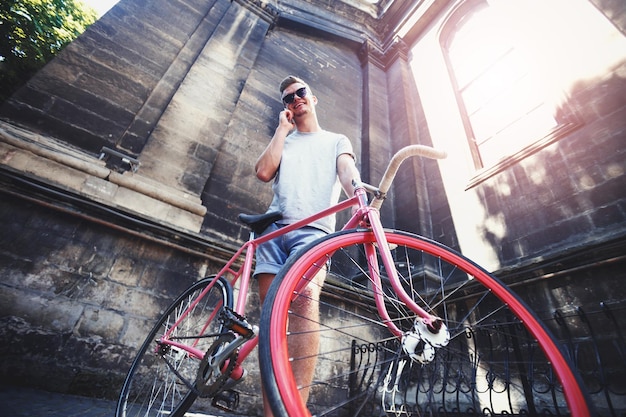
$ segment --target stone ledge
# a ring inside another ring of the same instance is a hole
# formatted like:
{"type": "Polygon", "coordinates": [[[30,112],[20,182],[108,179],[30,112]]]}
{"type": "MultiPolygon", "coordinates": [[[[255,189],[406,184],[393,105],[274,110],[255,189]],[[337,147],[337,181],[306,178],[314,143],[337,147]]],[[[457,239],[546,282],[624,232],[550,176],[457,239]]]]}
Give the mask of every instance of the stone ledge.
{"type": "Polygon", "coordinates": [[[130,171],[123,174],[108,169],[103,161],[72,148],[68,147],[57,141],[0,121],[0,163],[10,169],[97,201],[106,205],[146,217],[173,228],[199,233],[206,210],[198,197],[163,185],[130,171]]]}

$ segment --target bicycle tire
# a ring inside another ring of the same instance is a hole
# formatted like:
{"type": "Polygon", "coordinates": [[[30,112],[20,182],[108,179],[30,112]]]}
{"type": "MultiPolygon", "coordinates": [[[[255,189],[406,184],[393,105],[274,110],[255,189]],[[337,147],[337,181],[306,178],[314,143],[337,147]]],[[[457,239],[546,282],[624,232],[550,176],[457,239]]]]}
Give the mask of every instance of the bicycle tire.
{"type": "Polygon", "coordinates": [[[186,309],[194,302],[198,302],[178,326],[170,338],[182,341],[192,341],[197,349],[206,352],[223,331],[217,312],[224,306],[232,308],[233,302],[232,286],[224,279],[211,276],[196,282],[182,293],[166,310],[149,333],[137,354],[129,370],[121,390],[116,409],[116,417],[153,417],[166,415],[175,416],[183,416],[193,405],[194,411],[202,411],[208,409],[209,405],[198,399],[198,391],[191,388],[196,386],[196,379],[201,361],[172,346],[159,347],[158,341],[178,320],[186,309]],[[202,299],[198,301],[198,297],[214,280],[218,280],[202,299]],[[193,338],[202,334],[202,338],[193,338]]]}
{"type": "Polygon", "coordinates": [[[431,349],[422,340],[412,352],[403,349],[401,341],[381,323],[372,300],[373,291],[382,292],[394,323],[405,333],[404,340],[414,331],[415,315],[383,281],[382,288],[373,289],[364,261],[363,246],[375,242],[374,233],[368,230],[351,230],[331,234],[309,245],[286,263],[271,285],[262,310],[259,343],[262,380],[267,397],[275,416],[384,416],[537,414],[590,416],[590,403],[580,377],[552,334],[520,298],[502,282],[468,259],[439,243],[405,232],[385,230],[403,287],[423,309],[442,318],[451,335],[447,346],[431,349]],[[300,358],[289,349],[290,339],[303,336],[287,326],[294,318],[291,302],[295,297],[307,297],[295,288],[309,272],[327,265],[325,282],[319,302],[319,322],[313,325],[319,330],[320,343],[315,360],[315,372],[307,402],[301,399],[293,370],[300,358]]]}

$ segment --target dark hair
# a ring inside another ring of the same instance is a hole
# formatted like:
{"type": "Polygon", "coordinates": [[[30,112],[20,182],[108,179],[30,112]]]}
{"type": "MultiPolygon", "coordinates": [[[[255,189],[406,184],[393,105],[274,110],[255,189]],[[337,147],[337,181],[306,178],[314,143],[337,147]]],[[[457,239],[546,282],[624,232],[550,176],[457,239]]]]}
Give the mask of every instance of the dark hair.
{"type": "Polygon", "coordinates": [[[298,77],[293,75],[290,75],[286,77],[281,81],[279,88],[280,93],[282,94],[285,89],[291,85],[296,83],[300,83],[308,87],[308,86],[305,81],[298,77]]]}

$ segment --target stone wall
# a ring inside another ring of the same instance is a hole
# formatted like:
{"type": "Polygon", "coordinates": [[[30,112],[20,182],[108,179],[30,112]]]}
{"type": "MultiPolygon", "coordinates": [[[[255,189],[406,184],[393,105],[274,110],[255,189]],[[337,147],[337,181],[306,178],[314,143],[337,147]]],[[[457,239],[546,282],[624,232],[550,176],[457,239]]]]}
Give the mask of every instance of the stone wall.
{"type": "MultiPolygon", "coordinates": [[[[342,2],[292,1],[274,7],[271,2],[212,0],[123,0],[66,49],[0,108],[1,214],[6,228],[0,239],[1,375],[19,384],[97,396],[114,396],[142,335],[163,308],[188,284],[213,271],[248,234],[236,220],[238,212],[263,212],[271,199],[270,186],[255,179],[252,166],[272,135],[281,106],[276,86],[287,73],[304,76],[319,99],[318,114],[324,128],[346,134],[353,141],[364,180],[377,183],[392,152],[409,143],[438,144],[425,104],[425,89],[411,74],[411,47],[424,41],[424,32],[453,5],[447,1],[431,1],[413,30],[398,40],[390,28],[405,17],[411,2],[381,1],[385,14],[353,8],[342,2]]],[[[546,149],[483,182],[461,193],[476,195],[487,216],[476,221],[485,225],[495,218],[506,221],[507,236],[495,236],[485,227],[474,230],[487,244],[468,250],[496,252],[500,268],[498,274],[516,287],[555,329],[554,311],[567,311],[573,318],[578,307],[593,312],[596,319],[604,313],[602,302],[622,308],[622,294],[612,290],[622,277],[626,207],[624,203],[624,64],[593,80],[584,80],[571,92],[569,105],[576,110],[580,123],[558,146],[546,149]],[[550,173],[543,182],[533,181],[536,168],[550,173]],[[513,187],[519,192],[514,197],[502,191],[513,187]]],[[[458,249],[467,218],[452,217],[450,190],[443,186],[447,172],[434,161],[412,161],[401,171],[382,211],[384,225],[420,233],[458,249]]],[[[592,2],[623,35],[626,11],[619,0],[592,2]]],[[[243,387],[252,396],[246,406],[253,410],[259,399],[253,381],[243,387]]],[[[604,343],[613,344],[623,329],[615,326],[604,343]]],[[[258,303],[254,287],[249,310],[254,321],[258,303]]],[[[589,347],[590,335],[577,321],[574,325],[589,347]]],[[[618,354],[607,348],[604,353],[613,361],[618,354]]],[[[433,65],[429,56],[417,65],[433,65]]]]}
{"type": "Polygon", "coordinates": [[[177,295],[215,265],[210,260],[181,246],[173,247],[164,236],[154,238],[146,227],[140,232],[131,230],[131,222],[118,216],[101,212],[94,207],[78,209],[75,201],[67,200],[62,210],[58,200],[25,199],[18,194],[30,191],[34,194],[45,193],[39,184],[16,180],[12,183],[3,178],[3,194],[0,212],[3,218],[8,219],[1,237],[2,284],[0,288],[0,332],[2,336],[0,348],[0,373],[2,381],[55,391],[114,398],[120,387],[134,351],[139,347],[157,317],[177,295]]]}
{"type": "MultiPolygon", "coordinates": [[[[403,132],[389,141],[386,68],[401,59],[406,73],[406,55],[386,51],[374,36],[364,48],[364,42],[385,19],[343,5],[323,5],[318,11],[315,2],[297,2],[280,11],[256,1],[158,1],[122,0],[0,108],[2,215],[8,225],[0,241],[1,358],[0,376],[11,383],[70,393],[115,398],[136,349],[160,313],[190,283],[213,272],[249,234],[236,220],[238,212],[263,212],[271,200],[270,186],[256,180],[252,167],[274,132],[280,107],[278,84],[285,75],[295,74],[307,79],[319,100],[318,111],[322,127],[345,134],[352,140],[364,178],[377,182],[392,151],[409,142],[403,132]],[[317,14],[317,20],[306,20],[311,12],[317,14]]],[[[251,377],[241,385],[243,411],[252,415],[260,409],[256,354],[246,363],[251,377]]],[[[248,313],[251,322],[258,322],[258,297],[253,284],[248,313]]],[[[391,2],[390,13],[398,20],[407,4],[391,2]]],[[[386,222],[393,225],[393,204],[384,206],[386,222]]]]}

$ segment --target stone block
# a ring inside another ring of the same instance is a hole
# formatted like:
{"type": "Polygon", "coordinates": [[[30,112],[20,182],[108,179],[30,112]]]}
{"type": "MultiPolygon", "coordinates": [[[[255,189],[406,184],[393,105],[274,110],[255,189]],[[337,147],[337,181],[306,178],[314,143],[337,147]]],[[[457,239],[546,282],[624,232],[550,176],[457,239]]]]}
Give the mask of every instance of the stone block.
{"type": "Polygon", "coordinates": [[[85,195],[89,195],[96,200],[103,201],[110,201],[114,197],[117,192],[119,187],[115,184],[103,179],[95,177],[86,177],[80,189],[85,195]]]}
{"type": "Polygon", "coordinates": [[[143,318],[127,317],[126,320],[126,325],[124,331],[120,337],[119,342],[122,345],[130,348],[122,359],[122,361],[130,365],[136,352],[142,345],[158,319],[159,315],[155,313],[154,317],[143,318]]]}
{"type": "Polygon", "coordinates": [[[44,295],[39,295],[20,289],[0,287],[0,299],[10,302],[5,306],[10,307],[9,315],[20,317],[41,327],[57,332],[72,332],[82,313],[83,307],[72,300],[54,297],[52,294],[44,295]]]}
{"type": "Polygon", "coordinates": [[[118,340],[119,337],[124,327],[124,318],[122,313],[91,306],[86,307],[77,324],[75,334],[83,337],[87,336],[92,337],[97,336],[102,338],[102,340],[118,340]]]}
{"type": "Polygon", "coordinates": [[[122,254],[117,256],[109,272],[109,278],[111,280],[130,287],[136,286],[139,282],[143,274],[145,267],[144,261],[122,254]]]}
{"type": "Polygon", "coordinates": [[[162,307],[162,300],[157,299],[156,295],[152,292],[147,291],[140,288],[131,288],[120,285],[112,285],[108,290],[106,299],[102,304],[105,308],[117,311],[125,311],[127,315],[146,318],[157,316],[162,307]]]}

